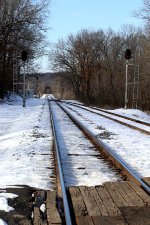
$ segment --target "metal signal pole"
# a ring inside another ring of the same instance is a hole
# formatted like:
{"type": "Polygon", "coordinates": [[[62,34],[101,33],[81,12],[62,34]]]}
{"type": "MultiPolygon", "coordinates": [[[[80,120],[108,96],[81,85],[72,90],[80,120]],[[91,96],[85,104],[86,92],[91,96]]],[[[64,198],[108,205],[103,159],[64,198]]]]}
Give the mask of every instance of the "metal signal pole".
{"type": "Polygon", "coordinates": [[[126,65],[126,74],[125,89],[125,109],[127,109],[128,99],[128,67],[129,63],[128,62],[130,61],[128,61],[131,57],[131,50],[130,49],[126,49],[125,53],[126,65]]]}
{"type": "Polygon", "coordinates": [[[23,107],[27,106],[25,104],[26,100],[25,93],[25,63],[24,61],[24,65],[23,68],[24,66],[23,79],[23,107]]]}
{"type": "Polygon", "coordinates": [[[25,51],[22,51],[21,57],[23,62],[24,62],[23,68],[24,66],[23,79],[23,107],[27,106],[25,104],[26,99],[25,92],[25,62],[27,59],[27,55],[29,54],[25,51]]]}
{"type": "Polygon", "coordinates": [[[125,86],[125,109],[127,109],[128,99],[127,95],[128,93],[128,60],[126,60],[126,73],[125,86]]]}

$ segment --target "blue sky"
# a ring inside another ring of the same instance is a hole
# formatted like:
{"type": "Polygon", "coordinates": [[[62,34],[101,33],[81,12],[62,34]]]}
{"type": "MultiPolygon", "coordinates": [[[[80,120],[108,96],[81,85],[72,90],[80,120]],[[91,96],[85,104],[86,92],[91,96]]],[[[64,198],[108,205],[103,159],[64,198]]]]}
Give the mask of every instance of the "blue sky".
{"type": "MultiPolygon", "coordinates": [[[[132,16],[134,10],[137,10],[143,6],[143,0],[51,0],[50,12],[50,16],[47,22],[47,25],[52,28],[47,32],[47,39],[51,42],[57,42],[59,38],[66,38],[70,33],[75,34],[82,29],[86,28],[96,30],[101,29],[106,29],[110,27],[115,31],[119,31],[119,30],[123,24],[132,24],[136,26],[142,25],[142,21],[132,16]]],[[[47,61],[44,57],[43,66],[41,69],[46,71],[46,65],[47,61]]]]}
{"type": "Polygon", "coordinates": [[[51,5],[50,9],[51,13],[48,23],[52,30],[49,31],[47,35],[49,40],[55,43],[59,38],[63,38],[67,37],[69,33],[76,33],[84,28],[89,28],[96,30],[101,28],[106,29],[109,27],[118,32],[122,24],[129,24],[140,25],[142,22],[138,19],[132,16],[133,11],[139,9],[143,4],[143,0],[51,0],[51,5]]]}

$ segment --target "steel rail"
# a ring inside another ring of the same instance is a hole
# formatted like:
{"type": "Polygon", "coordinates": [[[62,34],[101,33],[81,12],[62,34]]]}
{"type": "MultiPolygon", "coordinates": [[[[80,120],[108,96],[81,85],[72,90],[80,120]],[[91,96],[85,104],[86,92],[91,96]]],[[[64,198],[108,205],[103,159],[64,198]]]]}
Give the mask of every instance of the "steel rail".
{"type": "MultiPolygon", "coordinates": [[[[88,106],[90,108],[98,111],[103,112],[107,114],[113,115],[115,116],[129,120],[143,125],[150,126],[150,123],[146,122],[133,118],[128,117],[126,116],[111,112],[101,109],[96,107],[88,106]]],[[[84,105],[79,103],[69,102],[68,102],[61,100],[61,102],[63,102],[67,104],[75,105],[83,108],[85,109],[87,109],[83,107],[88,107],[84,105]]]]}
{"type": "MultiPolygon", "coordinates": [[[[59,172],[60,180],[62,191],[63,201],[65,214],[66,224],[68,225],[72,225],[71,217],[69,208],[69,204],[68,203],[66,190],[64,182],[63,173],[62,171],[60,158],[59,154],[59,150],[57,138],[57,134],[56,132],[54,119],[52,110],[50,104],[50,100],[49,102],[50,118],[51,119],[53,134],[54,138],[54,142],[56,151],[58,166],[59,172]]],[[[53,101],[55,101],[54,99],[53,101]]]]}
{"type": "Polygon", "coordinates": [[[128,178],[129,178],[134,181],[134,182],[140,186],[149,194],[150,194],[150,187],[140,178],[130,170],[126,164],[126,163],[119,159],[117,157],[113,152],[113,151],[110,146],[109,146],[103,142],[103,141],[96,138],[95,135],[81,123],[75,119],[73,115],[59,103],[57,101],[57,103],[70,118],[90,139],[92,139],[93,142],[109,157],[109,159],[113,161],[120,169],[124,171],[124,174],[126,174],[128,178]]]}
{"type": "MultiPolygon", "coordinates": [[[[112,118],[106,115],[100,114],[102,113],[92,111],[91,109],[87,109],[83,106],[76,104],[70,104],[76,107],[78,107],[93,113],[104,117],[108,119],[112,120],[123,125],[127,126],[131,128],[139,131],[145,134],[150,135],[150,132],[143,129],[137,126],[130,124],[127,123],[119,120],[115,118],[112,118]]],[[[128,119],[124,117],[123,117],[121,118],[128,119]]],[[[133,120],[132,120],[130,121],[137,122],[133,120]]],[[[108,114],[110,113],[105,112],[108,114]]],[[[114,115],[117,116],[119,115],[114,115]]],[[[101,111],[100,109],[99,111],[101,111]]],[[[143,125],[145,125],[144,123],[143,125]]]]}

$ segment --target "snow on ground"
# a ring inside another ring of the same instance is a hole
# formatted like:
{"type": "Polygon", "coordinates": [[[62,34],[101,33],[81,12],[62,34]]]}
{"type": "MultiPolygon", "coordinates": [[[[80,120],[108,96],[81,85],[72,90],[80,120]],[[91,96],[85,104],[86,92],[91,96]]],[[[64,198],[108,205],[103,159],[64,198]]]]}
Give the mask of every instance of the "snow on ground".
{"type": "Polygon", "coordinates": [[[0,225],[6,225],[8,224],[1,219],[0,220],[0,225]]]}
{"type": "Polygon", "coordinates": [[[8,207],[8,203],[7,199],[10,198],[8,199],[12,198],[10,199],[18,197],[18,195],[10,193],[0,193],[0,210],[2,210],[6,212],[8,212],[12,210],[14,210],[14,208],[13,208],[9,206],[8,207]]]}
{"type": "Polygon", "coordinates": [[[49,108],[46,99],[28,99],[26,102],[26,107],[22,107],[22,99],[18,98],[17,100],[10,105],[8,104],[4,104],[0,105],[0,166],[1,164],[0,171],[0,187],[3,188],[10,185],[30,185],[28,186],[44,189],[50,189],[52,186],[49,180],[49,178],[52,172],[48,167],[52,167],[52,162],[50,162],[51,154],[50,156],[50,151],[52,144],[52,136],[50,126],[49,108]]]}
{"type": "MultiPolygon", "coordinates": [[[[148,122],[150,123],[150,116],[146,113],[140,110],[136,109],[130,109],[121,108],[117,109],[111,110],[102,109],[105,110],[107,113],[107,111],[110,112],[119,114],[125,116],[135,119],[143,121],[148,122]]],[[[64,102],[70,102],[84,105],[83,103],[75,100],[64,100],[64,102]]],[[[94,108],[101,109],[103,108],[94,107],[94,108]]]]}
{"type": "Polygon", "coordinates": [[[113,110],[108,110],[106,111],[111,112],[119,114],[125,116],[129,116],[127,117],[138,119],[143,121],[148,122],[150,123],[150,116],[144,112],[140,110],[136,109],[128,109],[121,108],[113,110]]]}
{"type": "MultiPolygon", "coordinates": [[[[26,102],[26,107],[22,107],[22,100],[19,96],[10,101],[5,101],[5,103],[0,103],[0,178],[0,209],[7,211],[13,209],[8,206],[7,199],[15,196],[10,193],[6,193],[5,188],[8,187],[18,185],[26,185],[37,188],[44,189],[51,189],[53,188],[51,176],[53,171],[53,165],[52,154],[50,150],[52,147],[52,132],[50,126],[50,119],[48,106],[46,98],[46,95],[39,99],[28,99],[26,102]]],[[[135,167],[137,173],[141,176],[150,176],[149,150],[150,142],[149,136],[125,127],[107,119],[94,114],[79,110],[78,115],[74,112],[75,115],[96,135],[106,143],[110,145],[114,150],[114,152],[129,163],[131,167],[135,167]]],[[[118,113],[132,116],[143,120],[150,121],[150,117],[137,110],[130,110],[118,109],[113,111],[118,113]]],[[[84,177],[81,170],[78,177],[78,183],[81,184],[88,180],[88,177],[84,177]]],[[[77,153],[77,145],[72,142],[73,152],[77,153]]],[[[6,225],[6,223],[0,219],[0,225],[6,225]]],[[[69,132],[72,137],[76,138],[76,134],[69,132]]],[[[92,172],[93,178],[96,173],[92,172]]],[[[64,128],[67,132],[68,127],[64,128]]],[[[72,182],[75,183],[72,176],[72,182]]],[[[88,150],[86,153],[83,154],[88,154],[88,150]]],[[[78,166],[76,163],[75,167],[78,166]]],[[[86,151],[86,146],[84,148],[86,151]]]]}
{"type": "Polygon", "coordinates": [[[68,117],[60,108],[56,103],[50,102],[53,114],[54,121],[56,121],[55,127],[57,136],[58,146],[60,146],[60,152],[61,162],[63,166],[63,171],[65,183],[66,186],[90,186],[101,185],[106,182],[115,181],[120,179],[116,171],[112,170],[108,164],[101,156],[101,154],[97,151],[93,145],[77,127],[72,122],[68,117]]]}
{"type": "Polygon", "coordinates": [[[150,177],[150,162],[149,158],[150,150],[149,145],[150,147],[150,139],[149,135],[144,134],[138,131],[132,129],[108,119],[79,108],[75,107],[76,106],[69,105],[69,110],[67,106],[64,107],[68,110],[85,126],[96,136],[106,144],[107,144],[112,148],[112,152],[117,156],[119,156],[120,160],[126,164],[139,176],[142,177],[150,177]],[[70,110],[71,108],[75,111],[70,110]]]}
{"type": "MultiPolygon", "coordinates": [[[[0,188],[3,189],[17,185],[26,185],[37,188],[44,189],[52,189],[53,187],[50,177],[52,174],[53,163],[51,150],[52,146],[52,135],[50,127],[50,121],[49,110],[46,98],[38,99],[27,99],[26,103],[26,107],[22,107],[22,98],[14,96],[15,98],[0,104],[0,171],[0,188]]],[[[7,203],[7,198],[10,198],[10,194],[6,193],[0,193],[0,209],[6,211],[10,209],[7,203]]],[[[0,221],[0,224],[3,224],[3,221],[0,221]]]]}
{"type": "MultiPolygon", "coordinates": [[[[115,115],[109,114],[109,116],[106,110],[104,111],[99,111],[98,109],[86,107],[87,106],[79,106],[82,108],[87,109],[92,112],[95,112],[96,114],[103,115],[107,117],[110,116],[108,117],[113,119],[111,120],[116,120],[126,124],[132,125],[133,127],[140,128],[142,130],[144,130],[150,133],[150,126],[145,125],[143,125],[143,124],[132,121],[125,118],[122,118],[115,115]]],[[[73,105],[76,106],[77,108],[77,105],[73,105]]],[[[134,109],[133,112],[135,111],[134,109]]],[[[141,113],[140,116],[142,113],[141,111],[141,113]]],[[[148,122],[147,120],[146,122],[148,122]]],[[[150,123],[148,124],[150,125],[150,123]]]]}

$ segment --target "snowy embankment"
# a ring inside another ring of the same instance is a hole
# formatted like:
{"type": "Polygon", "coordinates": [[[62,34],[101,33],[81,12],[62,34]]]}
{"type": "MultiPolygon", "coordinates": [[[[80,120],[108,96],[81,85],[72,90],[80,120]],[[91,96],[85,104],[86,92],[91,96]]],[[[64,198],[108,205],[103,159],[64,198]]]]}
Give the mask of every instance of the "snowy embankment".
{"type": "MultiPolygon", "coordinates": [[[[45,96],[41,99],[28,99],[26,102],[26,107],[22,107],[22,99],[19,97],[15,97],[14,101],[8,101],[0,104],[0,178],[0,210],[3,210],[7,212],[14,209],[12,207],[8,206],[7,199],[17,197],[15,194],[7,193],[5,189],[17,185],[29,185],[27,186],[43,189],[52,189],[53,178],[50,178],[53,172],[53,168],[54,164],[51,151],[52,147],[52,132],[50,126],[50,118],[48,104],[45,96]]],[[[150,141],[149,136],[140,133],[131,129],[126,128],[122,125],[118,125],[114,122],[100,116],[85,112],[83,110],[79,110],[78,119],[82,122],[96,135],[112,146],[121,157],[126,159],[126,160],[137,168],[137,167],[142,168],[142,172],[145,176],[149,176],[149,147],[150,141]],[[138,166],[136,162],[136,165],[134,160],[138,160],[138,166]]],[[[121,110],[119,113],[128,115],[128,112],[132,116],[137,117],[142,120],[149,120],[149,117],[141,112],[133,110],[121,110]]],[[[80,180],[77,181],[83,185],[87,185],[83,183],[82,175],[80,180]]],[[[6,223],[0,219],[0,225],[6,225],[6,223]]]]}
{"type": "MultiPolygon", "coordinates": [[[[22,98],[14,96],[15,98],[0,104],[0,166],[0,188],[2,193],[0,193],[0,210],[8,211],[13,209],[7,205],[7,198],[14,197],[18,197],[16,196],[5,193],[5,188],[11,187],[17,185],[26,185],[37,188],[42,189],[52,189],[53,187],[50,177],[52,174],[53,163],[52,156],[50,151],[52,147],[52,135],[50,127],[50,121],[49,110],[46,98],[38,99],[28,99],[26,102],[26,107],[22,107],[22,98]]],[[[1,220],[0,219],[0,224],[3,224],[1,220]]]]}
{"type": "MultiPolygon", "coordinates": [[[[130,128],[111,120],[95,114],[84,109],[78,108],[72,105],[69,105],[69,110],[65,104],[65,107],[89,130],[98,138],[104,142],[102,143],[108,144],[112,149],[113,154],[117,156],[122,161],[138,176],[142,178],[145,177],[150,177],[150,169],[149,171],[150,165],[149,157],[150,151],[149,147],[150,145],[150,136],[130,128]]],[[[126,111],[126,115],[130,114],[128,115],[135,117],[137,111],[137,117],[142,121],[150,121],[150,117],[146,114],[138,110],[133,109],[128,110],[113,110],[116,111],[124,112],[126,111]]],[[[124,119],[119,119],[122,120],[124,119]]]]}
{"type": "Polygon", "coordinates": [[[150,116],[146,114],[147,113],[140,111],[142,110],[134,109],[129,109],[119,108],[121,109],[109,110],[107,111],[110,112],[116,113],[120,115],[126,116],[130,118],[137,119],[138,121],[138,119],[142,121],[150,123],[150,116]]]}
{"type": "Polygon", "coordinates": [[[56,134],[59,148],[61,163],[63,167],[63,175],[66,187],[73,186],[91,186],[102,185],[106,182],[111,182],[115,181],[120,180],[120,177],[116,174],[116,170],[111,168],[94,146],[91,142],[75,124],[73,124],[71,120],[61,108],[55,103],[51,102],[50,104],[55,126],[56,134]]]}

